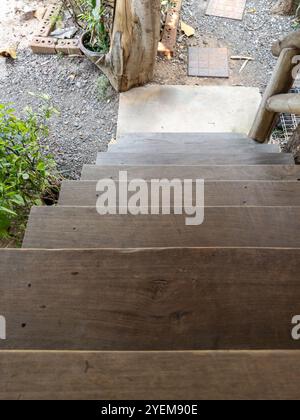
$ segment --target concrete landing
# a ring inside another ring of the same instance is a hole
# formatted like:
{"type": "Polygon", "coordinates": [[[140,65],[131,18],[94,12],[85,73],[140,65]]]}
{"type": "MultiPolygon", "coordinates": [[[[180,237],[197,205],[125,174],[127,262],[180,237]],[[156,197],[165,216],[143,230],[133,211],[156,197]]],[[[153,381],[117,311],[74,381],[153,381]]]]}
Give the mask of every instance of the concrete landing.
{"type": "Polygon", "coordinates": [[[151,85],[134,89],[128,92],[121,94],[118,121],[118,136],[126,133],[151,132],[198,132],[241,133],[248,134],[253,122],[261,100],[261,96],[258,88],[244,87],[214,86],[167,86],[151,85]]]}

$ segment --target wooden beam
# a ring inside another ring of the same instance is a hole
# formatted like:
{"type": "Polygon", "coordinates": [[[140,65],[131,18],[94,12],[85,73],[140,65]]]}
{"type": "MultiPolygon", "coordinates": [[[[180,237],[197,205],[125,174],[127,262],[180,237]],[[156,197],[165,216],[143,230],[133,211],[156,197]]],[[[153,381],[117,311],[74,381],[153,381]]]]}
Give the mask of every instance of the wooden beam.
{"type": "Polygon", "coordinates": [[[0,356],[0,400],[7,400],[143,400],[300,400],[300,351],[237,351],[229,352],[225,351],[147,352],[58,352],[49,352],[1,351],[0,356]]]}
{"type": "MultiPolygon", "coordinates": [[[[300,269],[300,249],[238,249],[210,248],[182,249],[101,250],[0,250],[1,277],[0,288],[0,301],[1,315],[5,316],[7,325],[7,340],[0,340],[0,349],[41,350],[153,350],[282,349],[300,350],[300,342],[292,339],[292,318],[299,313],[300,291],[299,273],[300,269]]],[[[4,378],[2,368],[0,377],[4,378]]]]}
{"type": "Polygon", "coordinates": [[[282,113],[287,113],[300,114],[300,94],[281,94],[279,95],[275,95],[270,98],[267,102],[266,106],[267,110],[271,112],[282,113]]]}
{"type": "Polygon", "coordinates": [[[251,130],[248,136],[261,143],[266,142],[269,138],[276,122],[277,114],[276,112],[268,110],[267,107],[268,100],[275,95],[285,93],[289,91],[293,85],[294,80],[293,75],[293,69],[297,63],[293,63],[293,57],[298,54],[299,51],[294,49],[283,49],[276,64],[272,77],[263,97],[262,101],[251,130]]]}

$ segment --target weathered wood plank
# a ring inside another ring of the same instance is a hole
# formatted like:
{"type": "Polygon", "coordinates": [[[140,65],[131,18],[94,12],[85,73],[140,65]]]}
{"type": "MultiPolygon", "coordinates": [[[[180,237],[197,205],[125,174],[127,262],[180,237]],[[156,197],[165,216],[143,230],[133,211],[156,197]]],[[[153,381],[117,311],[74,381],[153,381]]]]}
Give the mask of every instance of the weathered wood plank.
{"type": "Polygon", "coordinates": [[[272,144],[260,144],[246,137],[240,136],[236,136],[212,134],[189,135],[177,133],[171,133],[167,135],[151,134],[144,133],[136,135],[127,135],[121,136],[116,143],[109,144],[108,151],[145,152],[160,152],[165,153],[169,152],[176,153],[184,153],[188,152],[199,153],[214,153],[219,154],[223,152],[245,153],[254,151],[266,153],[271,152],[279,152],[279,146],[272,144]]]}
{"type": "MultiPolygon", "coordinates": [[[[300,181],[205,181],[205,206],[211,206],[300,206],[300,181]]],[[[63,181],[58,205],[67,206],[95,206],[99,195],[97,191],[97,181],[63,181]]],[[[150,197],[150,181],[148,181],[149,203],[151,202],[150,197]]],[[[135,193],[128,193],[129,198],[135,193]]],[[[173,195],[171,204],[174,204],[173,195]]]]}
{"type": "Polygon", "coordinates": [[[119,179],[119,171],[127,171],[128,179],[132,179],[141,178],[147,180],[160,178],[175,179],[173,178],[189,179],[202,178],[206,180],[296,180],[300,179],[300,166],[294,165],[258,165],[226,166],[222,165],[214,166],[154,166],[150,165],[146,166],[122,166],[108,165],[104,167],[92,165],[84,165],[81,178],[83,180],[97,180],[105,178],[119,179]]]}
{"type": "Polygon", "coordinates": [[[145,165],[214,165],[228,165],[232,164],[247,165],[258,165],[293,164],[294,160],[292,154],[282,153],[259,153],[255,152],[242,154],[238,154],[222,152],[222,154],[216,155],[216,153],[206,154],[208,153],[162,153],[164,154],[151,153],[112,153],[103,152],[98,154],[96,164],[99,165],[134,165],[138,166],[145,165]]]}
{"type": "Polygon", "coordinates": [[[0,302],[1,314],[7,319],[7,340],[0,340],[0,349],[79,350],[113,350],[268,349],[300,349],[300,342],[292,339],[292,318],[299,313],[300,289],[299,275],[300,261],[300,249],[211,249],[86,250],[61,250],[53,251],[31,250],[0,250],[1,277],[0,288],[0,302]]]}
{"type": "Polygon", "coordinates": [[[232,133],[175,133],[153,133],[144,132],[140,133],[125,133],[120,135],[117,139],[117,144],[125,144],[136,145],[142,142],[146,144],[154,144],[159,145],[163,144],[167,145],[179,145],[181,144],[198,146],[199,144],[204,145],[208,145],[212,143],[221,145],[232,144],[255,144],[255,141],[244,134],[232,133]]]}
{"type": "Polygon", "coordinates": [[[294,233],[300,231],[300,207],[205,207],[205,222],[198,226],[186,226],[186,215],[110,215],[100,216],[97,212],[95,207],[60,207],[42,207],[33,208],[30,217],[23,244],[24,248],[128,248],[151,247],[166,247],[170,246],[179,247],[231,246],[242,247],[300,247],[300,236],[294,233]]]}
{"type": "Polygon", "coordinates": [[[154,145],[141,143],[137,145],[131,145],[114,143],[108,146],[108,152],[111,153],[148,153],[152,154],[159,153],[198,153],[219,155],[225,153],[245,154],[254,152],[259,153],[280,153],[280,149],[278,145],[272,144],[264,144],[254,143],[250,145],[225,145],[223,147],[212,145],[198,146],[192,145],[189,146],[185,145],[168,146],[170,145],[154,145]]]}
{"type": "Polygon", "coordinates": [[[258,351],[246,352],[236,351],[202,352],[196,351],[180,352],[27,352],[1,351],[0,356],[0,400],[7,400],[129,400],[300,400],[300,351],[258,351]]]}

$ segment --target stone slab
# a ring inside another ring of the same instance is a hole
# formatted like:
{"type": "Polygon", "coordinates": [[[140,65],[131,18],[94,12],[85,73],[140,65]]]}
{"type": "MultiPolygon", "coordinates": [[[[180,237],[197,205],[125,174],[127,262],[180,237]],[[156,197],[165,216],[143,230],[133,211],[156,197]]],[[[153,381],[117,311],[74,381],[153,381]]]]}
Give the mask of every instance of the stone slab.
{"type": "Polygon", "coordinates": [[[171,86],[149,85],[144,87],[136,88],[120,95],[120,101],[118,123],[118,136],[128,133],[161,133],[165,132],[172,133],[176,132],[185,133],[191,132],[204,133],[214,132],[223,133],[239,133],[248,134],[255,118],[261,100],[261,96],[258,88],[221,86],[171,86]]]}

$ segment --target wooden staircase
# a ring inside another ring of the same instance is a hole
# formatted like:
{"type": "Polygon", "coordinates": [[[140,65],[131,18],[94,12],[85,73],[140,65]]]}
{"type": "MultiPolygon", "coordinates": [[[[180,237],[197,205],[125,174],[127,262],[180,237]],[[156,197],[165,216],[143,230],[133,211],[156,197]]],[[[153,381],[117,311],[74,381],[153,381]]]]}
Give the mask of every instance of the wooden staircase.
{"type": "Polygon", "coordinates": [[[300,342],[292,339],[292,318],[300,313],[300,237],[300,167],[295,165],[291,155],[281,154],[275,146],[258,144],[241,134],[141,134],[125,135],[105,153],[98,154],[97,166],[84,166],[81,182],[64,181],[58,206],[32,208],[22,250],[1,250],[0,311],[7,319],[7,340],[0,340],[0,399],[167,399],[300,399],[300,342]],[[118,180],[119,172],[125,170],[129,179],[205,179],[205,222],[198,226],[185,226],[184,217],[179,215],[115,215],[99,216],[95,207],[97,198],[96,183],[103,178],[118,180]]]}

